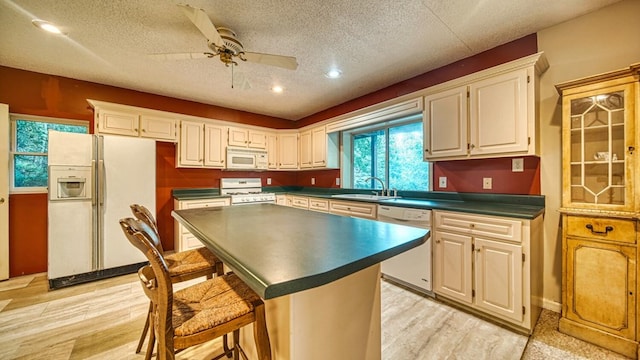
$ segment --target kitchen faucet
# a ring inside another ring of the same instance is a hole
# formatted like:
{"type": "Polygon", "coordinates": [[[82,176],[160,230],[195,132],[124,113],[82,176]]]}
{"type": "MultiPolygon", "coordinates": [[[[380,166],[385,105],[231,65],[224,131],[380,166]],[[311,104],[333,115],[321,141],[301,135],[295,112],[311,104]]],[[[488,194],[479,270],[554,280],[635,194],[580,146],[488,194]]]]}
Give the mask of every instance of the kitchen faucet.
{"type": "MultiPolygon", "coordinates": [[[[371,176],[363,180],[363,181],[367,181],[372,179],[374,180],[376,180],[381,184],[382,190],[381,196],[385,196],[385,186],[384,181],[377,177],[371,176]]],[[[387,195],[389,195],[388,193],[387,191],[387,195]]]]}

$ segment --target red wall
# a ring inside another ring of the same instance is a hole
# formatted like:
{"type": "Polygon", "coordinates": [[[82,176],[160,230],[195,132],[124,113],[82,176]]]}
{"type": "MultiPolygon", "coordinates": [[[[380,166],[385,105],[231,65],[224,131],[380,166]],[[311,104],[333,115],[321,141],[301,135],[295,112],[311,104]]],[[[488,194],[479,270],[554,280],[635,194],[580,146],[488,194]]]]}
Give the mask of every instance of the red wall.
{"type": "MultiPolygon", "coordinates": [[[[0,66],[0,102],[8,104],[10,112],[24,114],[85,120],[92,124],[94,113],[85,99],[92,99],[246,124],[282,129],[297,128],[352,111],[528,55],[537,52],[536,35],[532,34],[523,38],[393,85],[294,122],[282,119],[104,85],[83,81],[0,66]]],[[[168,143],[157,143],[157,215],[163,244],[167,250],[173,248],[173,223],[170,213],[173,207],[170,191],[174,188],[218,187],[220,177],[260,176],[266,185],[266,177],[272,178],[272,185],[294,185],[311,186],[311,178],[315,177],[317,187],[336,187],[335,178],[339,177],[339,170],[249,173],[194,169],[175,169],[175,145],[168,143]]],[[[9,196],[10,256],[10,276],[44,272],[47,268],[47,203],[45,194],[18,195],[14,194],[9,196]]],[[[437,163],[434,169],[436,178],[443,172],[448,178],[449,188],[442,190],[482,192],[480,179],[484,176],[494,177],[493,193],[507,193],[540,194],[539,165],[535,159],[526,158],[524,173],[509,173],[511,166],[500,160],[475,160],[437,163]]]]}
{"type": "Polygon", "coordinates": [[[433,189],[437,191],[491,193],[527,195],[537,195],[541,194],[540,183],[540,157],[531,156],[517,158],[524,158],[524,172],[512,172],[512,158],[481,159],[435,162],[433,168],[433,189]],[[483,179],[487,177],[492,178],[492,190],[483,190],[483,179]],[[447,188],[439,188],[439,180],[442,176],[447,177],[447,188]]]}

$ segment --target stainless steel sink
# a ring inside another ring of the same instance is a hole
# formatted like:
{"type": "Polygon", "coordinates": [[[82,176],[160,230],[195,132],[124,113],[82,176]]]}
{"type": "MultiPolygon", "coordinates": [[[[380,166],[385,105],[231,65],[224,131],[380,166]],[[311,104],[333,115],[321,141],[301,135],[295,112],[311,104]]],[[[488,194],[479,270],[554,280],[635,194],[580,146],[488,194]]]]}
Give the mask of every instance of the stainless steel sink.
{"type": "Polygon", "coordinates": [[[398,198],[400,197],[378,195],[370,194],[336,194],[331,197],[347,199],[362,200],[382,200],[398,198]]]}

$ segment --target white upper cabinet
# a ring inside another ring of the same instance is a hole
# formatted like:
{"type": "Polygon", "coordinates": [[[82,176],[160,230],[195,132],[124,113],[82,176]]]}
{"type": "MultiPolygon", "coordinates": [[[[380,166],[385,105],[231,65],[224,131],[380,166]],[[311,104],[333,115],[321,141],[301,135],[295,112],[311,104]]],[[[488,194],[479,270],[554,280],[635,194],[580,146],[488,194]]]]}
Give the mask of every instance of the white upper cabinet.
{"type": "Polygon", "coordinates": [[[204,159],[203,163],[205,167],[223,168],[227,165],[225,163],[226,157],[226,148],[225,144],[226,136],[226,127],[218,125],[208,124],[204,123],[204,159]]]}
{"type": "Polygon", "coordinates": [[[523,153],[528,153],[529,138],[528,123],[528,93],[534,91],[532,84],[530,89],[527,82],[527,69],[523,69],[490,78],[470,84],[469,89],[470,93],[469,102],[469,122],[470,126],[469,151],[471,155],[487,155],[518,152],[523,153]]]}
{"type": "Polygon", "coordinates": [[[167,118],[155,116],[140,115],[140,137],[152,138],[157,140],[175,142],[177,137],[177,120],[174,118],[167,118]]]}
{"type": "Polygon", "coordinates": [[[467,95],[468,91],[466,86],[463,86],[434,94],[425,96],[425,108],[423,117],[424,125],[424,134],[423,138],[424,144],[424,156],[426,160],[432,158],[465,156],[467,153],[467,136],[468,132],[467,109],[467,95]]]}
{"type": "Polygon", "coordinates": [[[170,114],[162,112],[116,104],[106,103],[93,100],[88,101],[95,109],[94,124],[94,133],[99,134],[108,134],[150,138],[160,141],[177,142],[177,119],[170,114]]]}
{"type": "Polygon", "coordinates": [[[197,121],[186,121],[182,120],[180,127],[180,139],[179,144],[176,148],[177,152],[176,159],[176,167],[205,168],[225,168],[226,127],[197,121]]]}
{"type": "Polygon", "coordinates": [[[268,165],[268,169],[278,169],[278,140],[277,142],[278,137],[277,133],[273,132],[268,132],[266,136],[267,136],[267,149],[268,165]]]}
{"type": "Polygon", "coordinates": [[[178,151],[177,157],[177,167],[202,167],[204,159],[204,124],[200,122],[186,121],[182,121],[180,127],[180,137],[179,146],[176,147],[178,151]]]}
{"type": "Polygon", "coordinates": [[[297,132],[293,133],[278,133],[278,169],[298,169],[298,133],[297,132]]]}
{"type": "Polygon", "coordinates": [[[313,168],[313,161],[312,159],[313,155],[312,130],[307,130],[300,133],[299,143],[300,151],[300,169],[309,168],[313,168]]]}
{"type": "Polygon", "coordinates": [[[474,158],[527,155],[539,155],[537,131],[538,126],[537,111],[537,83],[539,75],[546,70],[548,64],[542,53],[536,54],[438,85],[428,89],[425,98],[423,118],[424,124],[424,159],[429,161],[474,158]]]}
{"type": "Polygon", "coordinates": [[[327,135],[326,126],[323,125],[312,128],[308,128],[300,132],[299,145],[300,169],[315,168],[338,168],[339,154],[338,140],[340,135],[336,132],[327,135]]]}
{"type": "Polygon", "coordinates": [[[266,132],[252,129],[235,127],[229,127],[228,136],[228,145],[236,147],[242,147],[258,149],[267,149],[267,137],[266,132]]]}

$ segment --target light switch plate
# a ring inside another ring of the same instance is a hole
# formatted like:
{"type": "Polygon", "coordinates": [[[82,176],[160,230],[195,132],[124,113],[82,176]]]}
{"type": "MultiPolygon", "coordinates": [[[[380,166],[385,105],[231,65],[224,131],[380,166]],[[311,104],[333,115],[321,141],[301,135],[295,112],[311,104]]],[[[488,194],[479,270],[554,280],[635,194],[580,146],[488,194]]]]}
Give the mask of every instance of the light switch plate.
{"type": "Polygon", "coordinates": [[[336,178],[336,185],[338,185],[339,187],[340,183],[340,178],[336,178]]]}
{"type": "Polygon", "coordinates": [[[524,159],[522,158],[515,158],[513,159],[512,160],[512,172],[523,172],[524,170],[524,159]]]}
{"type": "Polygon", "coordinates": [[[312,177],[311,180],[311,184],[314,185],[315,185],[315,178],[312,177]]]}
{"type": "Polygon", "coordinates": [[[446,188],[447,186],[447,177],[439,177],[439,188],[446,188]]]}
{"type": "Polygon", "coordinates": [[[492,189],[492,178],[483,178],[483,189],[492,189]]]}
{"type": "Polygon", "coordinates": [[[267,185],[271,185],[272,183],[272,182],[271,178],[267,178],[267,185]]]}

